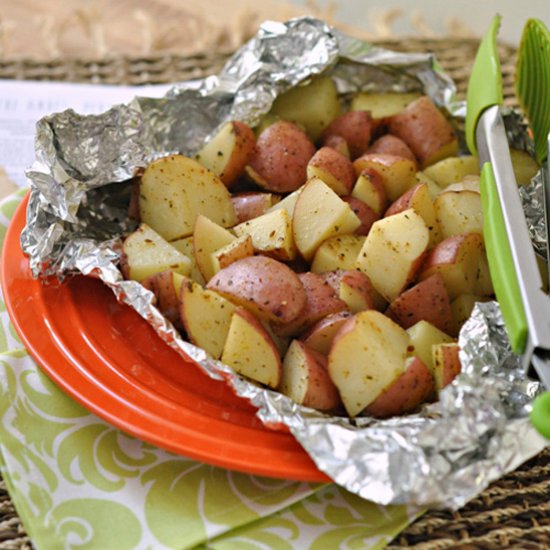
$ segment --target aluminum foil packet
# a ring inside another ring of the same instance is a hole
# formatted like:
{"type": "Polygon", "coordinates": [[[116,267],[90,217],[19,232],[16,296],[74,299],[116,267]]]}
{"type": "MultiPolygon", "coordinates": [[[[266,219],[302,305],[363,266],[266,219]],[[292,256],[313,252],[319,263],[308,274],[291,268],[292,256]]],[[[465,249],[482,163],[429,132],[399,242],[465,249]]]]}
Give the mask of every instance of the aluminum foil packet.
{"type": "MultiPolygon", "coordinates": [[[[178,85],[162,99],[139,98],[96,116],[81,116],[71,110],[45,117],[37,124],[36,161],[28,172],[32,185],[22,245],[35,276],[60,278],[75,273],[99,277],[113,290],[118,299],[134,307],[170,346],[192,359],[213,378],[227,380],[238,394],[258,407],[258,415],[267,426],[286,425],[322,471],[347,490],[381,504],[398,503],[458,508],[492,482],[541,450],[547,444],[530,425],[528,415],[533,398],[540,389],[538,383],[527,380],[521,366],[511,353],[496,303],[479,304],[460,334],[463,373],[442,394],[440,402],[426,406],[419,414],[385,420],[337,418],[297,405],[284,396],[247,381],[184,340],[153,304],[153,295],[135,281],[124,281],[118,267],[121,239],[133,227],[127,216],[131,182],[137,171],[154,159],[173,152],[191,154],[225,121],[236,119],[255,125],[278,95],[319,73],[331,75],[343,97],[356,91],[424,91],[459,124],[466,108],[455,99],[455,86],[430,54],[395,53],[340,33],[321,21],[305,17],[283,23],[265,22],[254,37],[231,58],[218,75],[178,85]]],[[[525,130],[512,123],[510,132],[521,138],[525,130]]]]}

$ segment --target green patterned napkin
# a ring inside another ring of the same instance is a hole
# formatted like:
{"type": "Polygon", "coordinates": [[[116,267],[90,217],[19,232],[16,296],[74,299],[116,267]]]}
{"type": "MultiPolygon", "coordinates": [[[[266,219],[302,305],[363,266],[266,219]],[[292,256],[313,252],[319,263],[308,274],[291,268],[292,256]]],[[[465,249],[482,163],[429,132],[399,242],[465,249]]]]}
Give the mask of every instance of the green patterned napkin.
{"type": "MultiPolygon", "coordinates": [[[[210,548],[218,550],[235,549],[304,549],[381,548],[412,521],[418,512],[403,506],[382,507],[361,499],[332,484],[325,485],[276,480],[229,471],[172,454],[131,437],[86,411],[61,391],[43,374],[26,352],[9,320],[4,303],[0,299],[0,457],[4,479],[28,533],[39,550],[72,548],[105,550],[210,548]]],[[[21,199],[21,192],[0,203],[0,238],[3,243],[9,221],[21,199]]]]}

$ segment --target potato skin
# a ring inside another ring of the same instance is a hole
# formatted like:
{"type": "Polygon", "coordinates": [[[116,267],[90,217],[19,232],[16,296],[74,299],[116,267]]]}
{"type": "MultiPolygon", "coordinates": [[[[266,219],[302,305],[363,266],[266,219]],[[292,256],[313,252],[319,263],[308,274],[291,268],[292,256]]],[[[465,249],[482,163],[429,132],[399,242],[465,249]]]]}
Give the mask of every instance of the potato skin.
{"type": "Polygon", "coordinates": [[[445,117],[427,96],[423,96],[408,105],[403,111],[393,116],[390,120],[388,129],[390,133],[400,138],[408,145],[423,168],[443,158],[456,153],[458,149],[458,142],[453,128],[445,117]],[[441,156],[440,152],[445,150],[445,154],[441,156]]]}
{"type": "Polygon", "coordinates": [[[355,171],[351,162],[346,156],[332,147],[324,146],[317,150],[317,151],[310,160],[308,164],[308,176],[314,176],[310,172],[311,167],[317,168],[323,170],[329,174],[330,179],[324,179],[320,174],[321,179],[339,195],[347,195],[351,190],[356,180],[356,176],[355,171]],[[336,184],[331,184],[331,179],[336,180],[336,184]]]}
{"type": "Polygon", "coordinates": [[[261,256],[253,256],[236,261],[214,275],[207,285],[208,289],[216,291],[228,299],[244,307],[261,318],[282,323],[289,323],[298,317],[306,305],[306,294],[303,286],[298,276],[286,265],[269,257],[261,256]]]}
{"type": "Polygon", "coordinates": [[[361,221],[361,225],[359,227],[354,233],[356,235],[367,236],[372,226],[380,217],[376,212],[363,201],[353,196],[346,196],[341,198],[349,204],[353,211],[361,221]]]}
{"type": "Polygon", "coordinates": [[[283,336],[294,335],[298,334],[311,326],[321,319],[330,314],[346,310],[347,308],[346,304],[338,297],[336,292],[331,285],[326,282],[323,276],[310,272],[298,274],[299,279],[303,286],[306,296],[306,302],[305,306],[298,316],[292,321],[288,323],[280,324],[274,327],[276,333],[283,336]]]}
{"type": "Polygon", "coordinates": [[[412,412],[424,402],[432,394],[434,387],[434,379],[428,367],[417,357],[413,357],[404,372],[370,404],[364,409],[364,413],[375,418],[386,418],[412,412]]]}
{"type": "Polygon", "coordinates": [[[370,154],[373,153],[388,154],[402,157],[413,161],[416,165],[417,161],[414,154],[406,143],[401,139],[391,134],[387,134],[382,136],[372,143],[366,152],[370,154]]]}
{"type": "Polygon", "coordinates": [[[390,305],[386,312],[389,317],[406,329],[423,320],[428,322],[447,334],[452,335],[453,329],[453,321],[450,298],[440,274],[437,273],[420,282],[397,297],[390,305]]]}
{"type": "Polygon", "coordinates": [[[243,192],[234,194],[231,199],[237,218],[237,224],[244,222],[262,215],[273,205],[273,195],[269,193],[255,192],[243,192]]]}
{"type": "Polygon", "coordinates": [[[341,115],[332,121],[324,131],[322,135],[322,140],[324,144],[330,138],[335,135],[344,138],[348,146],[351,159],[355,159],[365,152],[369,146],[372,133],[373,121],[369,111],[350,111],[341,115]]]}
{"type": "Polygon", "coordinates": [[[294,124],[284,121],[278,121],[264,130],[257,139],[256,146],[249,161],[249,167],[258,175],[259,179],[253,178],[256,183],[267,190],[279,193],[284,193],[294,191],[306,181],[307,175],[307,164],[316,151],[314,146],[305,133],[294,124]]]}

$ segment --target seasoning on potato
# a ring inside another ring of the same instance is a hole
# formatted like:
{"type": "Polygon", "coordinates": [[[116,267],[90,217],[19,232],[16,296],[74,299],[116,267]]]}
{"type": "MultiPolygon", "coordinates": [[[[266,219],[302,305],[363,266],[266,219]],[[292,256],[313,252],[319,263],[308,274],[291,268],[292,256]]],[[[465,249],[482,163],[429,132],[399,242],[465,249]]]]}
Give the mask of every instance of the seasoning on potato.
{"type": "Polygon", "coordinates": [[[279,390],[301,405],[352,417],[363,414],[382,418],[412,412],[438,394],[461,371],[456,336],[477,300],[487,300],[493,293],[481,231],[481,207],[476,177],[477,158],[457,156],[458,140],[451,125],[428,97],[411,94],[356,94],[349,111],[343,112],[331,78],[321,77],[283,95],[255,129],[239,121],[228,121],[192,160],[175,154],[145,166],[134,187],[132,210],[142,225],[125,239],[121,265],[124,277],[140,281],[155,294],[158,307],[190,341],[257,383],[279,390]]]}

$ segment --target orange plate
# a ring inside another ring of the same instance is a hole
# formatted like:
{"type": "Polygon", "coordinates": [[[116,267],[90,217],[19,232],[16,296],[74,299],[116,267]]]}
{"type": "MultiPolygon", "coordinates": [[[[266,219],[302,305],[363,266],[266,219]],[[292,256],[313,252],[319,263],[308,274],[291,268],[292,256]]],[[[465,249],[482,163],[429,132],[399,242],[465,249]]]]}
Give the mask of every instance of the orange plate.
{"type": "Polygon", "coordinates": [[[255,415],[255,408],[234,394],[226,383],[210,379],[195,363],[186,361],[160,339],[151,327],[131,308],[117,302],[112,292],[98,280],[77,276],[60,285],[56,282],[45,284],[32,278],[27,259],[21,251],[19,238],[24,225],[28,195],[17,210],[6,235],[2,260],[2,286],[8,311],[17,331],[33,357],[54,382],[86,408],[129,434],[173,452],[218,466],[259,475],[305,481],[329,481],[326,475],[320,472],[306,453],[289,432],[268,430],[255,415]]]}

